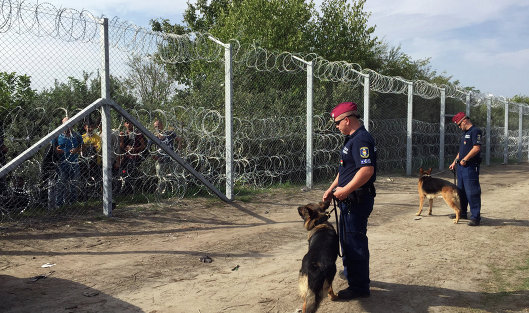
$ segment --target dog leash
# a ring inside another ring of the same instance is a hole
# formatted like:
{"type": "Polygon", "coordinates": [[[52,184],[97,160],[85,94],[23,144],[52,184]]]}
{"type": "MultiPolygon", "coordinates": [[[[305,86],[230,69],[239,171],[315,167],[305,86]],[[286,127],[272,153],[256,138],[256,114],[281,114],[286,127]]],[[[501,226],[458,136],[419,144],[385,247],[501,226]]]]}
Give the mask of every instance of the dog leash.
{"type": "Polygon", "coordinates": [[[448,171],[451,171],[453,173],[454,179],[454,185],[457,185],[456,176],[456,170],[454,169],[448,169],[446,170],[434,173],[430,174],[432,175],[430,176],[437,175],[444,173],[448,171]]]}
{"type": "Polygon", "coordinates": [[[454,180],[454,185],[457,185],[456,176],[456,172],[454,168],[450,170],[453,174],[454,180]]]}
{"type": "Polygon", "coordinates": [[[336,208],[337,208],[336,200],[337,201],[336,196],[335,198],[333,194],[333,200],[334,208],[329,212],[326,214],[330,217],[331,214],[334,210],[336,222],[336,227],[337,235],[339,239],[338,242],[339,246],[338,249],[338,253],[339,257],[342,257],[340,246],[341,245],[340,240],[340,233],[339,222],[336,208]]]}

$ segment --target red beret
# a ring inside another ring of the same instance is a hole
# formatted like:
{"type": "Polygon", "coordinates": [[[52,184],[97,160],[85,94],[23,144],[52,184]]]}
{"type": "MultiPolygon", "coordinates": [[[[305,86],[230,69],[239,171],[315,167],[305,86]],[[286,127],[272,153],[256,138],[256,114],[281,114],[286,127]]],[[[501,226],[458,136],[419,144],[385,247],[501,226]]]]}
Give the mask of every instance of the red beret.
{"type": "Polygon", "coordinates": [[[356,103],[352,102],[343,102],[339,104],[331,111],[331,117],[334,118],[338,117],[339,116],[344,113],[353,111],[357,111],[357,107],[356,103]]]}
{"type": "Polygon", "coordinates": [[[452,119],[453,122],[457,124],[462,121],[465,117],[467,117],[465,113],[464,112],[460,112],[456,114],[452,119]]]}

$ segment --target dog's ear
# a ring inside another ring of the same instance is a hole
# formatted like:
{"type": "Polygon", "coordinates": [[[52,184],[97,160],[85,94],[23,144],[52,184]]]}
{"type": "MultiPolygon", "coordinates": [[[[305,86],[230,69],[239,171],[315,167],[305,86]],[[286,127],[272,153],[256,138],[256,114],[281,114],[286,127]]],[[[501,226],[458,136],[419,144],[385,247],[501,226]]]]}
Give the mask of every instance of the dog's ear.
{"type": "Polygon", "coordinates": [[[321,212],[325,212],[328,208],[330,205],[330,201],[321,202],[320,200],[319,205],[319,207],[321,212]]]}
{"type": "Polygon", "coordinates": [[[304,211],[306,210],[306,206],[299,206],[301,207],[297,207],[299,208],[297,209],[300,216],[303,217],[304,217],[304,211]]]}
{"type": "Polygon", "coordinates": [[[419,173],[421,177],[422,176],[424,172],[423,168],[422,167],[419,169],[419,173]]]}
{"type": "Polygon", "coordinates": [[[320,213],[318,212],[319,210],[319,208],[315,209],[313,208],[307,207],[307,213],[309,214],[310,218],[310,219],[314,219],[318,217],[320,213]]]}
{"type": "Polygon", "coordinates": [[[430,175],[432,171],[432,167],[431,169],[430,167],[428,171],[425,171],[429,174],[427,175],[430,175]]]}

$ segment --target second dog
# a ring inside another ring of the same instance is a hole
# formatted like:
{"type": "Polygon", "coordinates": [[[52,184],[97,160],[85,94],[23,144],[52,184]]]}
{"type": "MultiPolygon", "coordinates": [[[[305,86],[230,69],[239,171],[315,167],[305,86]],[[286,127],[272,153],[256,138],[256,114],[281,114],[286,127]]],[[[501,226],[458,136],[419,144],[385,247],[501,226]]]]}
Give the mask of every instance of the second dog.
{"type": "Polygon", "coordinates": [[[439,195],[443,198],[447,205],[455,211],[455,216],[454,223],[458,223],[460,216],[461,207],[460,198],[460,191],[457,186],[443,179],[431,177],[431,173],[432,169],[426,170],[426,171],[420,168],[420,175],[418,183],[418,189],[420,200],[420,205],[419,210],[416,214],[417,216],[421,215],[425,198],[428,198],[429,202],[429,208],[428,215],[432,214],[433,199],[439,195]]]}

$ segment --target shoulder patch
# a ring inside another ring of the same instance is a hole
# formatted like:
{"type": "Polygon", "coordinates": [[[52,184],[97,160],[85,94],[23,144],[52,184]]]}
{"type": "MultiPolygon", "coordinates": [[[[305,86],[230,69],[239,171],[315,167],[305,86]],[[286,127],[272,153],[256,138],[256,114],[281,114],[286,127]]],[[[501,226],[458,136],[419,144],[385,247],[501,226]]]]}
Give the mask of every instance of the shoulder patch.
{"type": "Polygon", "coordinates": [[[361,147],[360,150],[360,157],[363,158],[369,158],[369,148],[367,147],[361,147]]]}

